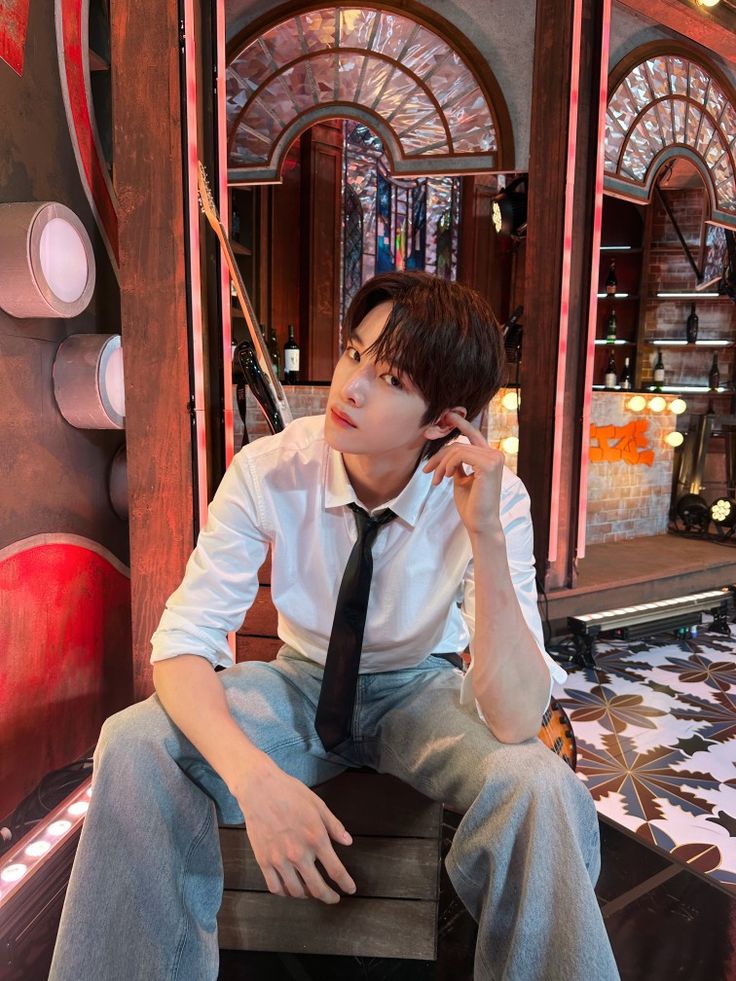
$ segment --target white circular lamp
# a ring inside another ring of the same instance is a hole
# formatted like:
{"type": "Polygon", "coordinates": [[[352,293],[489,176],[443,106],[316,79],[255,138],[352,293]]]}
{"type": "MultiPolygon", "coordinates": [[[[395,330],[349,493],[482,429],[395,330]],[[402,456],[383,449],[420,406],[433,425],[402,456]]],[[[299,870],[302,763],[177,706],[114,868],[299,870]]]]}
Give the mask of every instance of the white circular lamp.
{"type": "Polygon", "coordinates": [[[59,410],[70,425],[80,429],[125,429],[125,407],[123,362],[120,335],[74,334],[66,338],[58,348],[52,371],[54,393],[59,410]]]}
{"type": "Polygon", "coordinates": [[[78,315],[87,308],[94,292],[96,269],[92,244],[80,219],[68,208],[56,202],[22,202],[0,204],[0,308],[15,318],[70,318],[78,315]]]}

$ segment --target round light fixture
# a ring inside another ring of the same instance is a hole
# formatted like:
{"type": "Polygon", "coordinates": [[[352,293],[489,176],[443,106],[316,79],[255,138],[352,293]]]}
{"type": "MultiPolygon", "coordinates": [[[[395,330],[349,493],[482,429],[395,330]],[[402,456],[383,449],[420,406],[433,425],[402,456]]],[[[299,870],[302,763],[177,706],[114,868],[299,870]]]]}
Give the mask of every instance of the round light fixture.
{"type": "Polygon", "coordinates": [[[502,407],[508,411],[516,411],[520,404],[520,398],[516,391],[508,391],[503,396],[501,401],[502,407]]]}
{"type": "Polygon", "coordinates": [[[60,411],[69,424],[80,429],[123,429],[125,425],[125,408],[123,362],[120,334],[74,334],[67,337],[58,348],[52,371],[54,394],[60,411]]]}
{"type": "Polygon", "coordinates": [[[0,204],[0,307],[15,318],[72,318],[83,312],[89,304],[95,288],[95,264],[93,248],[85,227],[75,213],[57,202],[21,202],[0,204]]]}
{"type": "Polygon", "coordinates": [[[633,412],[642,412],[646,406],[646,399],[640,395],[635,395],[630,398],[626,404],[628,409],[633,412]]]}
{"type": "Polygon", "coordinates": [[[507,436],[500,441],[500,447],[503,452],[509,455],[515,455],[518,453],[519,443],[519,439],[515,436],[507,436]]]}
{"type": "Polygon", "coordinates": [[[651,411],[656,413],[664,411],[667,405],[666,400],[661,396],[655,396],[648,402],[648,407],[651,411]]]}
{"type": "Polygon", "coordinates": [[[736,501],[729,497],[721,497],[712,503],[710,510],[710,516],[713,522],[718,526],[722,528],[732,528],[736,522],[736,501]]]}
{"type": "Polygon", "coordinates": [[[687,409],[687,404],[684,400],[680,398],[676,398],[670,402],[669,407],[670,411],[677,415],[684,413],[687,409]]]}
{"type": "Polygon", "coordinates": [[[700,495],[688,493],[679,498],[676,504],[676,516],[680,520],[686,531],[705,532],[710,522],[710,511],[706,501],[700,495]]]}
{"type": "Polygon", "coordinates": [[[673,447],[677,447],[681,445],[684,441],[684,437],[682,433],[677,431],[672,431],[665,436],[665,441],[669,446],[673,447]]]}

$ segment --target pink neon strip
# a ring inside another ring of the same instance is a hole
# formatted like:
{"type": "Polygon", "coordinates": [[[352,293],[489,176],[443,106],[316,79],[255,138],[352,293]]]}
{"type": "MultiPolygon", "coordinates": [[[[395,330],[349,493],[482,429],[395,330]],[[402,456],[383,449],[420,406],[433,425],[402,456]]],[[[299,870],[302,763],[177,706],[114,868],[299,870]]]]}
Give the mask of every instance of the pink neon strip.
{"type": "Polygon", "coordinates": [[[563,242],[563,256],[556,394],[555,401],[555,418],[550,506],[550,522],[548,560],[551,564],[556,561],[558,549],[562,451],[564,420],[564,402],[569,319],[570,274],[572,253],[574,177],[577,136],[577,119],[579,96],[580,48],[582,25],[582,0],[574,0],[573,24],[566,174],[566,195],[563,242]]]}
{"type": "Polygon", "coordinates": [[[204,387],[203,330],[201,296],[198,176],[197,86],[196,77],[194,0],[185,0],[184,10],[185,26],[185,73],[186,95],[187,151],[187,186],[189,221],[191,306],[194,370],[194,405],[196,421],[196,461],[198,484],[198,505],[201,527],[206,521],[208,504],[207,487],[206,429],[204,387]]]}
{"type": "Polygon", "coordinates": [[[604,175],[605,127],[608,93],[608,74],[611,16],[611,0],[603,0],[601,44],[601,62],[599,82],[599,116],[597,145],[593,234],[591,262],[591,285],[589,307],[581,435],[580,495],[579,500],[576,560],[584,559],[586,542],[587,497],[590,439],[590,422],[594,365],[598,282],[599,268],[604,175]]]}
{"type": "MultiPolygon", "coordinates": [[[[218,182],[221,220],[226,233],[229,237],[230,227],[229,193],[227,179],[227,124],[226,101],[226,41],[225,32],[226,16],[224,0],[217,0],[216,10],[217,52],[217,85],[218,143],[219,147],[218,168],[218,182]]],[[[225,458],[226,466],[230,464],[234,453],[234,426],[232,400],[232,383],[231,344],[232,334],[230,280],[227,264],[223,261],[221,265],[222,345],[223,352],[224,415],[225,458]]]]}

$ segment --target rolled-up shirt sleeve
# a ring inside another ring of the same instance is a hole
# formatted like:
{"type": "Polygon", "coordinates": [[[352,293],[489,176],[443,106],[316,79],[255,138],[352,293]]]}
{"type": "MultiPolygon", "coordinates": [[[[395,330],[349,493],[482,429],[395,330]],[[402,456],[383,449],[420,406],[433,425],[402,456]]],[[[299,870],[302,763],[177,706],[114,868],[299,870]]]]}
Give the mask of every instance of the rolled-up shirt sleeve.
{"type": "Polygon", "coordinates": [[[238,454],[232,460],[209,506],[207,520],[198,537],[196,545],[187,563],[183,580],[167,601],[158,626],[151,638],[152,650],[150,664],[182,654],[193,654],[205,657],[214,666],[232,666],[233,658],[227,639],[228,633],[240,626],[257,593],[258,571],[268,552],[270,537],[265,527],[256,483],[244,454],[238,454]]]}
{"type": "MultiPolygon", "coordinates": [[[[500,511],[500,517],[505,537],[508,566],[518,602],[525,620],[550,672],[550,684],[547,706],[550,699],[554,681],[562,683],[567,679],[567,672],[546,652],[541,619],[538,609],[533,541],[533,530],[530,508],[530,498],[521,480],[514,476],[502,491],[500,511]]],[[[470,665],[463,678],[461,700],[462,704],[471,704],[474,700],[480,719],[486,721],[474,696],[472,684],[474,655],[475,615],[475,590],[472,559],[465,574],[461,612],[470,633],[470,665]]]]}

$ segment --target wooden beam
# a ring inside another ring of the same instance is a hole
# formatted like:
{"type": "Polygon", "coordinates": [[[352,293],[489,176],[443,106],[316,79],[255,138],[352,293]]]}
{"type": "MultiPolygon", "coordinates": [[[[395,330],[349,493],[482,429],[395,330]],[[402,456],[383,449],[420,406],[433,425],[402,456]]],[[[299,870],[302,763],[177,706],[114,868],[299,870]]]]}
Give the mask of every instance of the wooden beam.
{"type": "Polygon", "coordinates": [[[161,617],[166,599],[178,584],[193,546],[195,490],[193,480],[186,283],[185,278],[185,238],[178,10],[175,4],[123,4],[111,20],[116,192],[119,200],[121,321],[126,393],[126,435],[129,493],[132,611],[132,641],[135,699],[146,697],[152,689],[149,640],[161,617]]]}
{"type": "Polygon", "coordinates": [[[712,8],[701,7],[692,0],[616,0],[619,4],[647,18],[681,34],[685,39],[694,42],[732,62],[736,62],[736,14],[732,8],[724,3],[712,8]]]}
{"type": "Polygon", "coordinates": [[[598,129],[601,49],[603,44],[603,5],[595,0],[537,0],[535,33],[530,153],[523,359],[521,369],[520,447],[517,471],[530,492],[538,573],[548,589],[572,587],[578,517],[582,410],[585,390],[585,357],[590,287],[598,129]]]}

